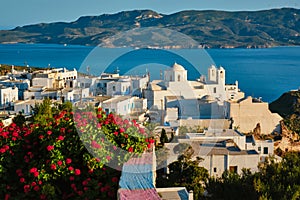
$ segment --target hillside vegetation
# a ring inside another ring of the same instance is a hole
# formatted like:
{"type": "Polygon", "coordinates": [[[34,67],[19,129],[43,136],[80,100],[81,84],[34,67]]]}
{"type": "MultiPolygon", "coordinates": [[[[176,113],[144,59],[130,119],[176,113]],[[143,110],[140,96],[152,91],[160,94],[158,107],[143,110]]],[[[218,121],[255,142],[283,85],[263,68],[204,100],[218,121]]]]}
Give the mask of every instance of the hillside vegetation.
{"type": "MultiPolygon", "coordinates": [[[[52,23],[43,23],[15,28],[11,30],[6,30],[0,31],[0,43],[47,43],[93,45],[98,45],[113,35],[137,28],[149,27],[166,28],[185,34],[195,40],[204,47],[225,48],[240,47],[255,48],[285,45],[300,45],[300,10],[288,8],[287,8],[260,11],[242,11],[236,12],[214,11],[210,10],[206,11],[196,11],[192,10],[179,12],[167,15],[158,13],[150,10],[143,10],[125,11],[114,14],[105,14],[97,16],[84,16],[73,22],[69,23],[62,22],[52,23]]],[[[161,35],[164,33],[152,33],[148,38],[157,43],[168,35],[161,35]]],[[[126,46],[135,45],[131,43],[139,44],[138,39],[126,38],[127,44],[121,43],[126,46]]]]}

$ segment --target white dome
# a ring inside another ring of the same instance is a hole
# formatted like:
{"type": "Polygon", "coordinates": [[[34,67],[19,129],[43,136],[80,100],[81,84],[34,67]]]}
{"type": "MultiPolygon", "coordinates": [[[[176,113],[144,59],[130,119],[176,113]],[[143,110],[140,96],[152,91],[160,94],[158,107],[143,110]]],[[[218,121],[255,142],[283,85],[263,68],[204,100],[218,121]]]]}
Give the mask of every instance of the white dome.
{"type": "Polygon", "coordinates": [[[186,69],[181,65],[180,65],[175,62],[173,66],[172,67],[174,71],[183,71],[186,69]]]}

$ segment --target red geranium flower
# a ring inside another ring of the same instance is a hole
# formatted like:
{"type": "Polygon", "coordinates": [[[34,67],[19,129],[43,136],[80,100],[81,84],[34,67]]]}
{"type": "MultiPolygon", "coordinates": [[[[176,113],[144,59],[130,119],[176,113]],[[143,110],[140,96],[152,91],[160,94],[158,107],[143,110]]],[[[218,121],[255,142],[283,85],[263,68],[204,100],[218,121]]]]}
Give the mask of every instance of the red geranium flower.
{"type": "Polygon", "coordinates": [[[81,172],[80,169],[75,169],[75,175],[80,175],[81,172]]]}
{"type": "Polygon", "coordinates": [[[64,136],[60,135],[60,137],[59,135],[57,139],[60,141],[63,141],[64,140],[64,136]]]}
{"type": "Polygon", "coordinates": [[[28,193],[30,190],[30,185],[24,185],[23,189],[24,187],[24,193],[28,193]]]}
{"type": "Polygon", "coordinates": [[[39,191],[40,187],[37,185],[35,186],[34,187],[33,189],[36,191],[39,191]]]}
{"type": "Polygon", "coordinates": [[[48,147],[47,145],[47,150],[50,151],[54,149],[54,146],[49,145],[48,147]]]}
{"type": "Polygon", "coordinates": [[[66,164],[68,164],[72,163],[72,160],[69,158],[66,159],[66,164]]]}
{"type": "Polygon", "coordinates": [[[32,173],[37,172],[37,168],[34,167],[30,169],[29,172],[32,173]]]}
{"type": "Polygon", "coordinates": [[[91,145],[93,148],[100,149],[101,147],[101,145],[97,143],[97,142],[93,140],[91,143],[91,145]]]}
{"type": "Polygon", "coordinates": [[[124,128],[120,128],[120,133],[126,132],[125,131],[125,129],[124,128]]]}
{"type": "Polygon", "coordinates": [[[133,152],[133,147],[129,147],[128,151],[131,152],[133,152]]]}
{"type": "Polygon", "coordinates": [[[71,166],[69,167],[68,168],[69,171],[73,171],[75,169],[71,166]]]}
{"type": "Polygon", "coordinates": [[[39,176],[39,172],[35,172],[33,173],[34,177],[38,177],[39,176]]]}
{"type": "Polygon", "coordinates": [[[51,164],[51,166],[50,166],[52,170],[56,170],[56,165],[55,164],[51,164]]]}

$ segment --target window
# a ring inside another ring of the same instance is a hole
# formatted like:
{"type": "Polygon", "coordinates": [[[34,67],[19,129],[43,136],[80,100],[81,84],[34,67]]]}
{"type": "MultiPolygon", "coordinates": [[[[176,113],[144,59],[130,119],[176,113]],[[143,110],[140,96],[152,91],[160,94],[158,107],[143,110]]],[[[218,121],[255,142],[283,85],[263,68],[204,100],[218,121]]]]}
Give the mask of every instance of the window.
{"type": "Polygon", "coordinates": [[[217,168],[215,166],[214,168],[214,173],[218,172],[217,171],[217,168]]]}
{"type": "Polygon", "coordinates": [[[223,78],[224,78],[224,76],[223,71],[220,71],[220,77],[223,78]]]}
{"type": "Polygon", "coordinates": [[[237,166],[230,166],[229,169],[230,173],[231,172],[237,173],[237,168],[238,170],[237,166]]]}
{"type": "Polygon", "coordinates": [[[264,147],[263,150],[263,154],[268,154],[268,147],[264,147]]]}
{"type": "Polygon", "coordinates": [[[116,91],[116,87],[114,85],[112,88],[113,91],[116,91]]]}
{"type": "Polygon", "coordinates": [[[258,147],[258,151],[261,152],[261,147],[258,147]]]}
{"type": "Polygon", "coordinates": [[[178,81],[179,83],[181,78],[179,74],[178,76],[178,81]]]}
{"type": "Polygon", "coordinates": [[[217,92],[217,88],[215,86],[213,90],[214,90],[214,94],[215,93],[217,92]]]}

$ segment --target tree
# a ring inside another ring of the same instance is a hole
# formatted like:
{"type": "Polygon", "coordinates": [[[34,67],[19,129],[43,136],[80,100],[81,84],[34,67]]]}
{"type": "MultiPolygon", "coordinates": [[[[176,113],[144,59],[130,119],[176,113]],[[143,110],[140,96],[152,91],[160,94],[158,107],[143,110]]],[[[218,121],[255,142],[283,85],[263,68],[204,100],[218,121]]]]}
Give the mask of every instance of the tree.
{"type": "Polygon", "coordinates": [[[264,196],[269,199],[299,199],[300,195],[300,154],[297,152],[292,152],[286,154],[281,162],[276,162],[272,157],[265,165],[261,167],[261,173],[259,177],[255,180],[254,184],[256,185],[256,189],[260,196],[264,196]]]}
{"type": "Polygon", "coordinates": [[[54,114],[59,112],[59,108],[58,110],[57,106],[54,106],[49,98],[45,98],[42,103],[38,104],[37,103],[33,109],[33,113],[34,113],[32,121],[40,123],[41,125],[45,125],[50,120],[48,119],[52,119],[54,114]]]}
{"type": "Polygon", "coordinates": [[[187,191],[193,190],[194,194],[194,200],[199,199],[202,195],[204,191],[204,184],[207,180],[209,175],[208,176],[208,171],[204,168],[199,166],[199,163],[203,160],[197,156],[196,160],[192,160],[193,149],[189,146],[184,153],[180,156],[179,156],[178,160],[172,163],[168,166],[169,170],[169,174],[164,177],[161,176],[157,178],[157,186],[159,187],[163,186],[164,187],[179,187],[177,186],[186,187],[187,191]]]}
{"type": "Polygon", "coordinates": [[[285,154],[281,162],[276,161],[274,158],[270,157],[264,164],[260,166],[260,171],[256,173],[252,173],[248,170],[244,169],[241,175],[227,171],[223,173],[222,177],[218,178],[211,177],[205,186],[211,199],[278,199],[279,200],[300,199],[300,154],[295,152],[285,154]]]}
{"type": "Polygon", "coordinates": [[[238,174],[234,172],[226,171],[222,174],[222,176],[218,178],[212,177],[209,178],[209,180],[206,185],[206,189],[209,195],[210,200],[211,199],[217,199],[232,200],[247,199],[251,200],[254,199],[258,199],[258,195],[254,187],[253,182],[256,175],[252,174],[251,174],[250,170],[246,169],[243,169],[243,171],[241,175],[238,174]]]}
{"type": "Polygon", "coordinates": [[[161,132],[160,141],[160,142],[162,146],[169,141],[169,140],[166,133],[165,129],[163,128],[161,132]]]}
{"type": "Polygon", "coordinates": [[[19,112],[17,116],[13,118],[13,121],[17,126],[22,127],[23,127],[26,121],[25,116],[21,113],[23,112],[19,112]]]}

